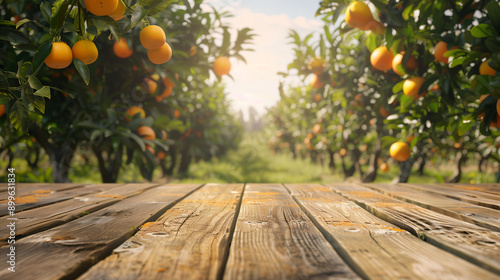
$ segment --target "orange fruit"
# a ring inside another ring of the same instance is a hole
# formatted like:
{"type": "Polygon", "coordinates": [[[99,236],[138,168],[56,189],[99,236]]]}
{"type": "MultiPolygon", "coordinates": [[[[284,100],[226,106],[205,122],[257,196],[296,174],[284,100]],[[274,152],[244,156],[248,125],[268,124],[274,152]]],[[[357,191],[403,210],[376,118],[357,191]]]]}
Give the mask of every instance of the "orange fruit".
{"type": "Polygon", "coordinates": [[[455,142],[453,145],[454,148],[456,149],[460,149],[462,147],[461,143],[459,143],[455,142]]]}
{"type": "MultiPolygon", "coordinates": [[[[154,131],[151,127],[146,126],[142,126],[137,129],[138,134],[144,139],[149,140],[154,140],[156,139],[156,135],[154,131]]],[[[154,155],[154,152],[153,153],[154,155]]]]}
{"type": "Polygon", "coordinates": [[[116,41],[113,46],[113,50],[116,56],[120,58],[126,58],[130,57],[133,53],[133,50],[129,48],[128,43],[126,39],[122,37],[120,40],[121,41],[116,41]]]}
{"type": "MultiPolygon", "coordinates": [[[[436,44],[434,52],[435,59],[439,62],[444,63],[448,63],[449,58],[444,56],[444,54],[448,51],[448,47],[446,42],[441,41],[436,44]]],[[[457,49],[457,47],[453,47],[450,49],[457,49]]]]}
{"type": "Polygon", "coordinates": [[[98,56],[98,50],[96,46],[92,41],[88,40],[78,40],[73,46],[72,51],[73,57],[78,59],[85,63],[87,65],[92,63],[96,61],[98,56]]]}
{"type": "Polygon", "coordinates": [[[320,102],[322,98],[320,94],[318,92],[316,95],[315,93],[314,100],[316,102],[320,102]]]}
{"type": "Polygon", "coordinates": [[[2,117],[5,113],[5,104],[1,104],[3,105],[0,105],[0,117],[2,117]]]}
{"type": "Polygon", "coordinates": [[[127,112],[126,120],[129,121],[130,121],[129,116],[130,118],[132,117],[136,115],[136,114],[140,114],[140,118],[145,118],[146,116],[144,109],[138,106],[134,106],[127,109],[126,114],[127,112]]]}
{"type": "Polygon", "coordinates": [[[364,30],[369,30],[378,35],[383,35],[385,32],[385,26],[381,23],[373,19],[371,20],[363,27],[359,29],[364,30]]]}
{"type": "Polygon", "coordinates": [[[319,124],[315,124],[312,129],[312,132],[316,134],[321,133],[322,131],[321,125],[319,124]]]}
{"type": "Polygon", "coordinates": [[[325,61],[322,57],[318,56],[317,56],[311,60],[308,65],[307,68],[315,74],[319,76],[325,67],[325,61]]]}
{"type": "Polygon", "coordinates": [[[491,67],[488,64],[490,60],[486,60],[481,63],[479,70],[480,75],[489,75],[494,76],[496,75],[496,71],[491,67]]]}
{"type": "Polygon", "coordinates": [[[403,84],[403,91],[406,96],[411,97],[418,96],[418,93],[422,85],[425,81],[425,79],[421,77],[413,77],[405,80],[403,84]]]}
{"type": "Polygon", "coordinates": [[[145,78],[146,86],[147,84],[147,89],[149,94],[154,94],[156,92],[158,85],[155,81],[149,78],[145,78]]]}
{"type": "Polygon", "coordinates": [[[150,25],[141,30],[140,35],[140,41],[143,47],[149,50],[158,49],[164,46],[164,45],[166,41],[166,36],[164,31],[160,26],[154,25],[150,25]]]}
{"type": "MultiPolygon", "coordinates": [[[[405,53],[403,52],[398,54],[394,57],[394,58],[392,62],[392,68],[394,72],[400,76],[402,76],[407,73],[404,73],[405,69],[403,66],[403,72],[400,71],[397,67],[397,66],[401,65],[403,58],[403,57],[405,53]]],[[[406,66],[407,69],[410,69],[414,71],[418,68],[418,64],[416,59],[415,56],[411,55],[407,61],[406,66]]]]}
{"type": "Polygon", "coordinates": [[[409,159],[410,157],[410,148],[407,143],[403,142],[396,142],[391,145],[390,149],[390,153],[391,157],[397,161],[405,161],[409,159]]]}
{"type": "Polygon", "coordinates": [[[124,17],[126,16],[124,14],[126,10],[126,7],[122,0],[119,0],[117,8],[110,14],[108,15],[116,21],[118,21],[124,17]]]}
{"type": "Polygon", "coordinates": [[[339,151],[339,155],[342,157],[346,156],[347,152],[348,151],[344,148],[341,148],[339,151]]]}
{"type": "Polygon", "coordinates": [[[97,16],[106,16],[111,14],[117,9],[119,0],[84,0],[84,3],[87,10],[93,14],[97,16]]]}
{"type": "Polygon", "coordinates": [[[161,151],[158,151],[157,154],[156,153],[158,159],[161,160],[165,159],[166,155],[165,152],[161,151]]]}
{"type": "Polygon", "coordinates": [[[353,1],[347,8],[345,15],[345,20],[348,25],[355,28],[364,28],[369,22],[373,20],[373,17],[370,8],[364,3],[360,1],[353,1]]]}
{"type": "Polygon", "coordinates": [[[213,69],[214,72],[217,76],[228,75],[231,69],[231,64],[228,58],[224,56],[219,56],[214,62],[213,69]]]}
{"type": "Polygon", "coordinates": [[[153,155],[155,154],[155,152],[154,148],[148,145],[145,145],[146,150],[153,155]]]}
{"type": "Polygon", "coordinates": [[[172,50],[169,44],[165,42],[164,42],[163,46],[157,49],[149,49],[148,52],[148,57],[150,61],[154,64],[162,64],[167,62],[171,59],[172,55],[172,50]]]}
{"type": "Polygon", "coordinates": [[[414,135],[411,135],[407,137],[406,141],[407,143],[411,143],[414,138],[414,135]]]}
{"type": "Polygon", "coordinates": [[[390,112],[390,111],[383,106],[381,106],[380,105],[379,112],[382,117],[386,117],[389,116],[390,112]]]}
{"type": "Polygon", "coordinates": [[[161,138],[163,141],[167,140],[167,134],[165,130],[162,130],[161,133],[162,137],[161,138]]]}
{"type": "Polygon", "coordinates": [[[45,60],[45,64],[50,68],[55,69],[62,69],[68,67],[71,63],[73,59],[73,54],[71,49],[66,43],[62,42],[56,42],[52,44],[52,49],[50,53],[45,60]]]}
{"type": "Polygon", "coordinates": [[[370,61],[373,67],[378,70],[382,71],[386,71],[392,68],[392,62],[394,58],[394,56],[392,52],[385,46],[380,46],[382,47],[379,47],[373,51],[370,57],[370,61]]]}
{"type": "Polygon", "coordinates": [[[190,56],[194,56],[197,52],[197,47],[196,46],[192,46],[190,49],[190,56]]]}
{"type": "Polygon", "coordinates": [[[175,109],[174,112],[174,116],[175,118],[179,118],[181,115],[180,111],[177,109],[175,109]]]}
{"type": "Polygon", "coordinates": [[[387,173],[389,170],[389,165],[387,163],[383,162],[382,164],[381,162],[380,169],[383,173],[387,173]]]}
{"type": "Polygon", "coordinates": [[[163,85],[164,83],[165,87],[175,87],[175,84],[168,78],[170,77],[165,77],[163,80],[163,85]]]}
{"type": "Polygon", "coordinates": [[[499,114],[500,116],[500,98],[497,102],[496,107],[498,116],[499,114]]]}
{"type": "Polygon", "coordinates": [[[325,82],[320,80],[319,76],[318,76],[315,74],[313,74],[311,79],[310,81],[310,85],[314,88],[318,89],[322,88],[325,84],[325,82]]]}

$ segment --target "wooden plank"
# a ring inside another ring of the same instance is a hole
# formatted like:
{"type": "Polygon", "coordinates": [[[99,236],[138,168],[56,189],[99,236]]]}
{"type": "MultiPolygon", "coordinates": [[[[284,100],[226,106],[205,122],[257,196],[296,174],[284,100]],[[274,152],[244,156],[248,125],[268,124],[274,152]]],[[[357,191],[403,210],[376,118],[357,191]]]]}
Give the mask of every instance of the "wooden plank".
{"type": "MultiPolygon", "coordinates": [[[[55,203],[71,199],[76,196],[83,195],[104,190],[106,187],[103,185],[82,185],[74,187],[62,186],[57,184],[39,189],[38,187],[34,188],[23,189],[16,191],[15,200],[15,211],[16,213],[30,209],[36,208],[55,203]],[[49,189],[53,187],[56,190],[49,189]]],[[[9,214],[8,205],[8,199],[0,200],[0,217],[9,214]]]]}
{"type": "MultiPolygon", "coordinates": [[[[104,190],[102,192],[76,196],[72,199],[38,208],[16,213],[14,217],[16,218],[16,239],[22,238],[28,235],[42,231],[65,223],[96,211],[120,201],[124,199],[140,193],[145,190],[156,186],[157,184],[142,184],[103,184],[92,186],[95,190],[104,190]]],[[[8,227],[0,227],[0,246],[5,245],[10,233],[8,227]]],[[[10,216],[0,217],[0,224],[8,224],[10,216]]]]}
{"type": "Polygon", "coordinates": [[[425,242],[405,231],[372,215],[354,203],[334,193],[330,189],[320,185],[290,185],[285,185],[299,204],[345,260],[365,279],[491,279],[495,275],[447,252],[439,249],[425,242]]]}
{"type": "MultiPolygon", "coordinates": [[[[32,194],[42,194],[51,191],[59,191],[68,190],[80,187],[87,184],[67,183],[62,183],[58,184],[50,183],[16,183],[15,186],[16,192],[16,196],[22,196],[32,194]]],[[[0,188],[2,191],[0,194],[0,200],[5,200],[9,195],[7,192],[8,188],[8,184],[4,183],[0,184],[0,188]]]]}
{"type": "Polygon", "coordinates": [[[449,186],[453,186],[453,187],[465,190],[470,190],[482,192],[489,194],[498,195],[500,195],[500,184],[466,184],[462,183],[452,184],[446,183],[448,184],[443,184],[449,186]]]}
{"type": "Polygon", "coordinates": [[[416,189],[425,192],[433,194],[437,194],[454,199],[485,207],[492,208],[490,209],[500,210],[500,200],[497,195],[490,194],[473,190],[467,190],[449,186],[442,184],[400,184],[402,185],[416,189]]]}
{"type": "MultiPolygon", "coordinates": [[[[0,279],[32,279],[35,272],[37,279],[74,279],[94,264],[108,255],[115,248],[136,232],[137,228],[149,221],[155,220],[167,209],[183,197],[196,189],[199,185],[165,185],[154,188],[81,218],[43,232],[29,236],[16,243],[16,274],[8,271],[6,262],[0,262],[0,279]]],[[[0,255],[6,256],[9,248],[5,246],[0,248],[0,255]]]]}
{"type": "Polygon", "coordinates": [[[348,279],[358,279],[357,275],[344,263],[321,233],[281,185],[269,185],[251,184],[246,186],[237,222],[228,260],[223,279],[348,279]]]}
{"type": "Polygon", "coordinates": [[[219,279],[229,248],[229,244],[234,225],[235,216],[243,189],[243,184],[231,185],[209,184],[182,200],[156,221],[143,225],[140,231],[116,249],[112,255],[100,262],[83,275],[79,279],[205,279],[219,279]]]}
{"type": "Polygon", "coordinates": [[[383,195],[362,186],[351,184],[328,185],[336,192],[354,201],[359,205],[379,217],[402,228],[407,230],[430,243],[446,250],[497,274],[500,274],[500,233],[449,217],[424,208],[397,200],[383,195]]]}
{"type": "Polygon", "coordinates": [[[406,202],[411,203],[430,210],[464,221],[496,231],[500,231],[500,212],[492,209],[471,204],[457,200],[448,198],[441,195],[422,192],[408,187],[404,185],[384,184],[362,184],[371,189],[386,195],[406,202]]]}

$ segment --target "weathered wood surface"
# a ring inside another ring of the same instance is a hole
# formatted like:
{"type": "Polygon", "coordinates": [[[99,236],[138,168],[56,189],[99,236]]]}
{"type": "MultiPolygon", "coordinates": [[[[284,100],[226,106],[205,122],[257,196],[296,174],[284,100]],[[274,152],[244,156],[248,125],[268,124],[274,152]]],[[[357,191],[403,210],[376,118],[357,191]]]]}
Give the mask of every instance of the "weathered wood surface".
{"type": "Polygon", "coordinates": [[[364,186],[381,193],[394,198],[423,207],[436,212],[490,229],[497,231],[500,231],[500,211],[489,208],[479,206],[443,196],[419,191],[401,184],[400,185],[388,184],[364,184],[364,186]]]}
{"type": "Polygon", "coordinates": [[[309,216],[322,231],[341,255],[343,259],[348,261],[358,274],[367,279],[487,279],[494,276],[489,272],[474,265],[458,257],[435,247],[423,241],[404,230],[397,228],[393,225],[374,216],[354,203],[335,193],[330,189],[320,185],[287,185],[292,195],[305,210],[309,216]]]}
{"type": "Polygon", "coordinates": [[[156,221],[143,225],[141,230],[115,250],[112,255],[99,263],[83,275],[80,279],[180,279],[219,279],[227,256],[233,223],[244,185],[231,185],[209,184],[182,200],[156,221]]]}
{"type": "Polygon", "coordinates": [[[482,267],[497,274],[500,274],[500,233],[493,231],[434,212],[424,208],[388,197],[362,186],[353,184],[340,184],[329,185],[333,190],[357,203],[367,210],[380,218],[407,230],[433,244],[482,267]]]}
{"type": "Polygon", "coordinates": [[[491,208],[496,210],[500,210],[500,200],[497,195],[487,193],[469,189],[458,188],[451,185],[437,184],[403,184],[406,186],[425,192],[442,195],[443,196],[462,201],[481,206],[491,208]]]}
{"type": "MultiPolygon", "coordinates": [[[[15,213],[16,223],[16,238],[19,239],[25,236],[51,228],[89,214],[144,191],[159,184],[142,184],[101,184],[88,187],[96,191],[101,190],[101,192],[82,195],[78,195],[71,199],[34,209],[15,213]]],[[[6,227],[0,227],[0,245],[4,245],[9,235],[9,229],[6,227]]],[[[8,220],[9,216],[0,217],[0,224],[8,224],[8,220]]]]}
{"type": "Polygon", "coordinates": [[[324,237],[281,185],[268,185],[250,184],[246,186],[237,222],[223,279],[353,279],[358,278],[336,253],[324,237]]]}
{"type": "MultiPolygon", "coordinates": [[[[147,222],[155,220],[177,201],[197,188],[198,185],[168,185],[156,187],[140,194],[78,219],[43,232],[26,237],[16,243],[17,270],[14,274],[7,270],[7,262],[0,262],[0,279],[33,279],[34,273],[37,279],[72,279],[79,275],[89,267],[107,255],[114,249],[135,233],[136,229],[147,222]]],[[[9,248],[5,246],[0,249],[0,255],[6,256],[9,248]]]]}
{"type": "MultiPolygon", "coordinates": [[[[26,189],[35,190],[49,190],[54,191],[58,190],[69,189],[79,187],[86,184],[78,183],[56,183],[58,184],[50,183],[15,183],[15,186],[16,190],[22,190],[26,189]]],[[[6,199],[7,195],[7,194],[1,192],[7,192],[8,188],[8,184],[6,183],[0,183],[0,200],[6,199]]]]}
{"type": "Polygon", "coordinates": [[[449,186],[455,188],[467,190],[471,190],[475,191],[484,192],[489,194],[500,195],[500,184],[461,184],[451,184],[447,183],[442,185],[449,186]]]}
{"type": "MultiPolygon", "coordinates": [[[[16,207],[15,206],[17,212],[29,209],[31,209],[58,202],[71,199],[75,196],[98,191],[100,190],[93,185],[86,186],[82,184],[63,184],[60,186],[56,186],[53,190],[50,185],[42,186],[34,185],[33,187],[29,187],[17,189],[16,187],[15,201],[16,207]]],[[[0,200],[0,216],[4,216],[8,214],[8,204],[7,193],[2,193],[3,199],[0,200]]]]}

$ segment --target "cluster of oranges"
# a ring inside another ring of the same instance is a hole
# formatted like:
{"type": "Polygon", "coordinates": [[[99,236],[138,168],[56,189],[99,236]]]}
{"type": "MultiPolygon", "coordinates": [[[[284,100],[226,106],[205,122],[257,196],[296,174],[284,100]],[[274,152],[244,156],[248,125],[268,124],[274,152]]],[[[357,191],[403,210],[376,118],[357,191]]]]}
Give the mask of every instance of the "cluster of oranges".
{"type": "Polygon", "coordinates": [[[126,8],[124,2],[120,0],[105,0],[107,1],[99,0],[85,0],[84,3],[87,10],[93,14],[97,16],[108,16],[112,18],[117,21],[123,18],[126,8]]]}
{"type": "Polygon", "coordinates": [[[50,68],[55,69],[62,69],[68,67],[72,62],[74,58],[78,59],[88,65],[96,61],[98,57],[98,51],[96,45],[92,41],[88,40],[78,40],[71,49],[65,42],[54,42],[50,53],[45,60],[45,64],[50,68]]]}
{"type": "Polygon", "coordinates": [[[385,28],[382,23],[375,20],[372,15],[370,8],[364,3],[360,1],[353,1],[348,7],[345,14],[345,20],[348,25],[354,28],[358,28],[362,30],[369,30],[379,35],[385,33],[385,28]]]}
{"type": "Polygon", "coordinates": [[[171,59],[172,55],[172,50],[170,46],[166,41],[166,36],[164,30],[160,27],[156,25],[149,25],[142,30],[140,34],[140,41],[142,46],[148,50],[148,57],[150,61],[154,64],[162,64],[167,62],[171,59]]]}

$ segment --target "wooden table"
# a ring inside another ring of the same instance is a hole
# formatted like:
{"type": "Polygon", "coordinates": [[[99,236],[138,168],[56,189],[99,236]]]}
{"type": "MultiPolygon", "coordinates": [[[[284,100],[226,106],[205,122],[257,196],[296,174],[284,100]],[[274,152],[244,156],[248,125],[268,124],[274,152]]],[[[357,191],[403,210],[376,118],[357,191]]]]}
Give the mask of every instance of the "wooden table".
{"type": "Polygon", "coordinates": [[[159,185],[155,184],[16,184],[16,213],[11,217],[7,210],[7,184],[0,185],[0,243],[0,279],[240,279],[500,279],[500,184],[466,185],[455,184],[415,185],[369,184],[365,185],[339,183],[331,185],[303,184],[204,184],[159,185]],[[9,239],[10,231],[6,225],[15,221],[15,273],[8,270],[9,239]]]}

